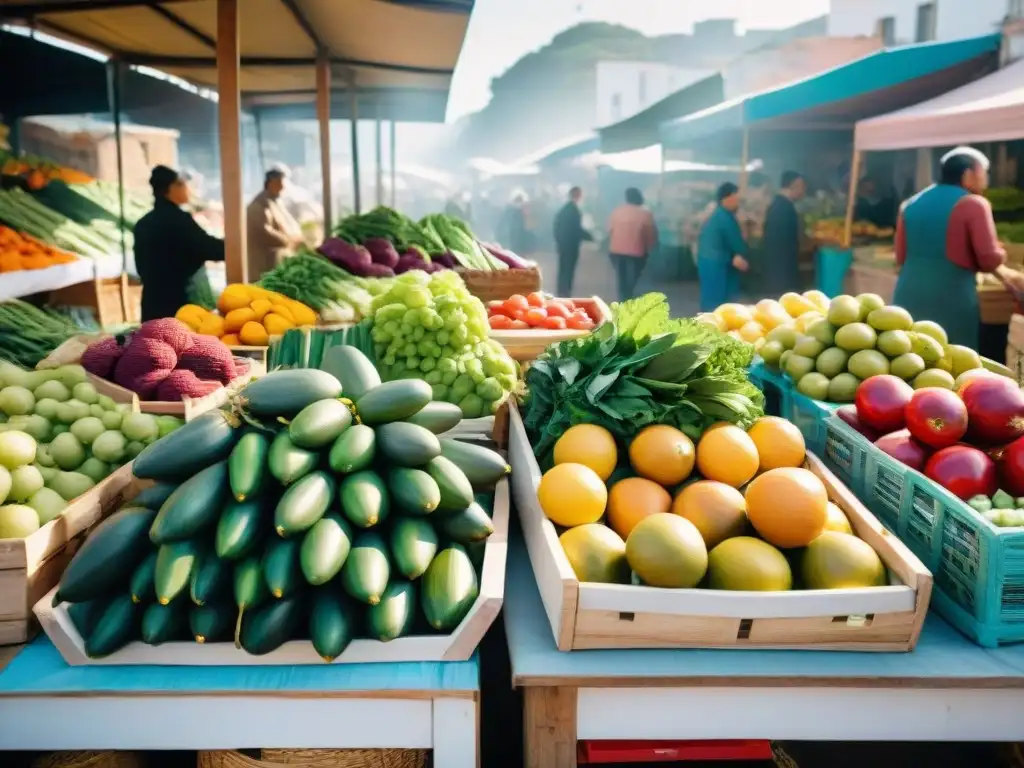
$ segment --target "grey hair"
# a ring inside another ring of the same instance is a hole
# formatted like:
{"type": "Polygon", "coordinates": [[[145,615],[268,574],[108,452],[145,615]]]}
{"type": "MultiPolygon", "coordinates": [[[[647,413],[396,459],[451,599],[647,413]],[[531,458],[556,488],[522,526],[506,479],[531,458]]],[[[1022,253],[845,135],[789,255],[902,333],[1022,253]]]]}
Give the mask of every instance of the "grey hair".
{"type": "Polygon", "coordinates": [[[974,147],[966,146],[958,146],[947,153],[939,160],[942,165],[954,157],[960,156],[969,158],[986,170],[988,170],[990,166],[989,158],[982,152],[974,147]]]}

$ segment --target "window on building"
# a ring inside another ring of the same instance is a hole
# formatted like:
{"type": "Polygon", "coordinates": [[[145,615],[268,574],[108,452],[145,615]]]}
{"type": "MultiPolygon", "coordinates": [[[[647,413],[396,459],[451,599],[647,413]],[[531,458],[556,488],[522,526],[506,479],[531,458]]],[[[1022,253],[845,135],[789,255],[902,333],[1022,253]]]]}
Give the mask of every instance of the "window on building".
{"type": "Polygon", "coordinates": [[[890,46],[895,44],[896,40],[896,21],[894,16],[888,16],[879,19],[876,24],[876,35],[881,38],[883,45],[890,46]]]}
{"type": "Polygon", "coordinates": [[[639,104],[642,106],[647,104],[647,73],[642,71],[639,73],[638,94],[639,104]]]}
{"type": "Polygon", "coordinates": [[[915,38],[915,42],[923,42],[934,40],[936,36],[936,2],[921,3],[917,7],[916,27],[915,38]]]}
{"type": "Polygon", "coordinates": [[[620,93],[613,93],[611,100],[611,106],[612,120],[617,122],[622,119],[622,99],[620,93]]]}

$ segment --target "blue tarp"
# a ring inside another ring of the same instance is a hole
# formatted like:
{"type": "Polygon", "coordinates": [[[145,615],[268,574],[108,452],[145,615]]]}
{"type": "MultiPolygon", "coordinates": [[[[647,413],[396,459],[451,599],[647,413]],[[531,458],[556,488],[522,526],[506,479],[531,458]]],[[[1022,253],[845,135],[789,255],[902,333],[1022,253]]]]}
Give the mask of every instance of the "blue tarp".
{"type": "MultiPolygon", "coordinates": [[[[735,131],[761,123],[825,109],[835,113],[834,107],[844,102],[852,102],[874,93],[896,88],[911,81],[936,75],[976,60],[994,56],[999,50],[1002,36],[995,34],[947,42],[933,42],[885,49],[811,77],[773,89],[723,103],[714,107],[662,124],[660,132],[663,145],[671,147],[726,131],[735,131]]],[[[905,106],[930,97],[930,93],[907,92],[905,106]]],[[[854,120],[865,116],[863,104],[846,116],[854,120]]],[[[945,89],[958,86],[967,81],[962,79],[946,84],[945,89]]],[[[968,80],[985,73],[980,70],[971,75],[968,80]]],[[[888,102],[881,109],[887,111],[888,102]]]]}

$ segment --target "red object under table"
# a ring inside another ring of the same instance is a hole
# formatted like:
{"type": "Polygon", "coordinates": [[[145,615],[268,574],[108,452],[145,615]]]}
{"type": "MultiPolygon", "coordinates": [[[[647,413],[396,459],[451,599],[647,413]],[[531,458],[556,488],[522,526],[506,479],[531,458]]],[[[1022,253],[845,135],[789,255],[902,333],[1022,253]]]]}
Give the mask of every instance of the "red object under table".
{"type": "Polygon", "coordinates": [[[656,762],[721,761],[751,761],[772,759],[772,752],[769,741],[765,740],[653,741],[602,740],[579,741],[577,749],[577,762],[582,765],[656,762]]]}

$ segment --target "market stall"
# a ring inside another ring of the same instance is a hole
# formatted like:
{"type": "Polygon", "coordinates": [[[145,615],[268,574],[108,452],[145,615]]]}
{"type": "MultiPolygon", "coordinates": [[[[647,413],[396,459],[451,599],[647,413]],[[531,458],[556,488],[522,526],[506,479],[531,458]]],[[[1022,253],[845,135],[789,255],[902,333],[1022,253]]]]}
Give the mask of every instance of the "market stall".
{"type": "MultiPolygon", "coordinates": [[[[845,163],[854,122],[935,96],[982,76],[996,68],[1001,36],[987,36],[949,42],[917,44],[887,49],[805,79],[722,104],[663,124],[660,131],[663,145],[670,151],[687,149],[713,162],[740,158],[744,166],[751,157],[762,157],[768,178],[777,178],[783,170],[796,169],[807,177],[811,190],[822,190],[823,199],[814,196],[803,203],[804,212],[813,218],[840,219],[847,206],[844,200],[857,191],[832,171],[845,163]]],[[[813,270],[820,278],[836,273],[843,274],[852,258],[850,232],[842,232],[841,249],[822,241],[813,270]]],[[[832,279],[818,284],[833,296],[841,290],[832,279]]],[[[811,272],[810,252],[803,268],[811,272]]],[[[741,175],[741,186],[747,186],[747,175],[741,175]]],[[[849,176],[857,179],[857,168],[849,176]]],[[[834,235],[821,240],[836,240],[834,235]]]]}

